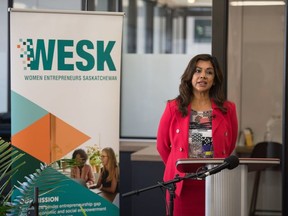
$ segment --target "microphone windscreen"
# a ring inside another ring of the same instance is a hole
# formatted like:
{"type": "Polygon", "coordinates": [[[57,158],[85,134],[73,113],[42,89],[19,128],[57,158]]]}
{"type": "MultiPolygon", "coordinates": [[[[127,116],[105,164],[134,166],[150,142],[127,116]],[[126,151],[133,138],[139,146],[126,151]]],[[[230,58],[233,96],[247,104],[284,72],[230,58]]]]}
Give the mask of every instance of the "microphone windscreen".
{"type": "Polygon", "coordinates": [[[232,169],[236,168],[239,164],[239,158],[237,156],[233,155],[230,156],[223,161],[227,163],[228,163],[228,167],[227,168],[231,170],[232,169]]]}

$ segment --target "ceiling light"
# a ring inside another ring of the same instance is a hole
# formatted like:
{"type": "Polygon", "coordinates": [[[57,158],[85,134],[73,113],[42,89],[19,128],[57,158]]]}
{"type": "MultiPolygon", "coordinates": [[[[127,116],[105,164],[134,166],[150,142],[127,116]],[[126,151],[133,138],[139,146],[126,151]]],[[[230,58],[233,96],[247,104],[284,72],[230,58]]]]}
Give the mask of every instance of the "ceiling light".
{"type": "Polygon", "coordinates": [[[195,3],[195,0],[187,0],[188,3],[191,4],[195,3]]]}

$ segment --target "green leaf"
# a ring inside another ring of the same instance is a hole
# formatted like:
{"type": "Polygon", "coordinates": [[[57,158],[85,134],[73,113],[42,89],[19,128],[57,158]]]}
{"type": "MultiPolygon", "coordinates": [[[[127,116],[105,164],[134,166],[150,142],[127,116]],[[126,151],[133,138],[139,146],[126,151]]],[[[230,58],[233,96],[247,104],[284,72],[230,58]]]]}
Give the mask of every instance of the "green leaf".
{"type": "Polygon", "coordinates": [[[14,188],[13,186],[9,192],[5,195],[4,196],[4,191],[10,183],[12,177],[18,170],[23,164],[24,163],[22,163],[16,167],[12,168],[13,163],[14,163],[20,159],[24,154],[20,154],[10,143],[0,138],[0,174],[1,172],[0,178],[0,182],[4,182],[0,189],[1,194],[0,203],[0,215],[2,215],[13,208],[13,207],[9,201],[11,197],[14,188]]]}

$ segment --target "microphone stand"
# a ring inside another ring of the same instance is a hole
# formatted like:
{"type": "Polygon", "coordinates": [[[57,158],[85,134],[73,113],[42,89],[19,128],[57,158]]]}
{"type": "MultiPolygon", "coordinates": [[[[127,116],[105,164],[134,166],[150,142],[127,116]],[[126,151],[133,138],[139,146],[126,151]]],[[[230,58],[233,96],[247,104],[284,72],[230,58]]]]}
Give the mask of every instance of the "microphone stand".
{"type": "Polygon", "coordinates": [[[182,181],[186,179],[197,179],[199,180],[204,178],[199,177],[206,172],[206,171],[207,170],[196,173],[193,173],[187,174],[183,177],[179,177],[179,175],[177,174],[174,179],[164,182],[159,182],[155,185],[154,185],[144,188],[137,190],[136,190],[122,194],[122,197],[125,197],[133,195],[138,195],[142,192],[144,192],[155,188],[162,187],[168,190],[169,194],[169,216],[173,216],[174,205],[175,193],[176,187],[176,183],[182,181]]]}

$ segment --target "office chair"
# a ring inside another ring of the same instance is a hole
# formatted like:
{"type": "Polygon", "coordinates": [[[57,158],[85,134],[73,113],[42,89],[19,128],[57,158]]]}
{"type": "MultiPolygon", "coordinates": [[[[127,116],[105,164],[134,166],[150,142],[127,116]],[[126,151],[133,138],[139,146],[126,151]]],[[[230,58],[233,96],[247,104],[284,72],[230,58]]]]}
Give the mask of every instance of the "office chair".
{"type": "MultiPolygon", "coordinates": [[[[257,143],[252,151],[251,156],[253,158],[279,158],[281,162],[282,152],[282,144],[275,142],[259,142],[261,143],[257,143]]],[[[249,216],[264,215],[280,215],[278,214],[282,212],[277,210],[262,209],[258,209],[256,208],[257,204],[258,190],[262,171],[256,171],[252,196],[249,216]]],[[[278,165],[271,168],[269,169],[281,171],[281,167],[282,166],[278,165]]]]}

